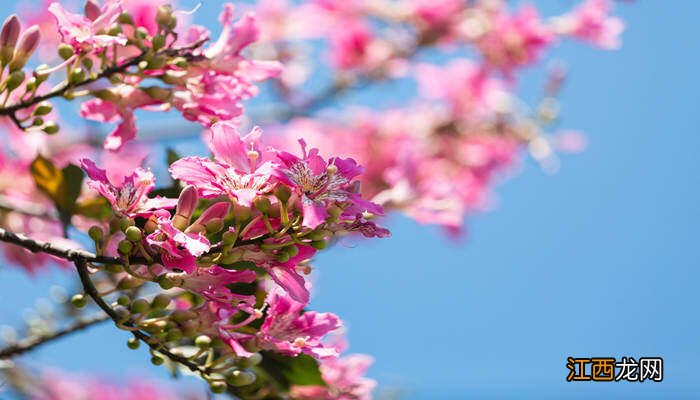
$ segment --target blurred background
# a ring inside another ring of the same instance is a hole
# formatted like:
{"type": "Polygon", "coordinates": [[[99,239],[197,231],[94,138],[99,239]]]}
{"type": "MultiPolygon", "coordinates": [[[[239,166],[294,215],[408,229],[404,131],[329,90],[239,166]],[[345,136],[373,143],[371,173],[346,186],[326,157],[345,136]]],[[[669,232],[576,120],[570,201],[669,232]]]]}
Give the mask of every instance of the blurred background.
{"type": "MultiPolygon", "coordinates": [[[[512,178],[496,189],[494,209],[471,218],[464,241],[451,241],[438,229],[421,225],[394,214],[386,222],[394,236],[361,243],[343,242],[317,259],[316,283],[311,306],[318,311],[333,311],[345,320],[352,351],[370,354],[376,359],[369,375],[380,382],[376,397],[416,399],[513,398],[697,398],[700,387],[694,364],[699,355],[700,315],[695,311],[699,298],[700,259],[696,242],[700,193],[696,171],[700,144],[695,118],[700,115],[697,73],[700,69],[700,58],[695,40],[700,2],[638,2],[617,5],[617,12],[627,23],[621,51],[603,52],[564,41],[549,58],[567,60],[569,75],[562,97],[564,125],[587,132],[589,145],[583,153],[564,157],[556,175],[544,174],[536,164],[524,159],[512,178]],[[566,357],[664,357],[664,382],[566,382],[566,357]]],[[[136,374],[168,379],[165,369],[148,366],[146,350],[131,351],[124,346],[128,335],[105,324],[40,348],[25,360],[30,365],[55,366],[71,372],[91,372],[123,379],[136,374]]],[[[32,307],[35,298],[48,296],[50,286],[68,283],[72,277],[60,270],[30,278],[20,269],[1,267],[0,324],[17,325],[25,316],[21,305],[32,307]]],[[[519,94],[526,99],[536,98],[542,86],[542,67],[521,78],[519,94]]],[[[220,9],[220,2],[207,1],[195,16],[196,22],[211,26],[220,9]]],[[[534,1],[546,16],[572,7],[573,0],[534,1]]],[[[205,153],[196,136],[164,144],[182,151],[205,153]]],[[[383,101],[379,93],[365,93],[345,98],[345,102],[383,101]]],[[[396,98],[396,91],[414,90],[400,85],[381,89],[396,98]]]]}

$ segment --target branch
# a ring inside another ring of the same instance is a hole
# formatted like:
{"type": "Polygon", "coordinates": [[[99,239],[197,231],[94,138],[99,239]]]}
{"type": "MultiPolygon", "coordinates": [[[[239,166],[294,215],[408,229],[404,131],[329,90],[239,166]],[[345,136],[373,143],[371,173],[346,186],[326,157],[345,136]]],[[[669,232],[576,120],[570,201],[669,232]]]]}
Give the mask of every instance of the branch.
{"type": "MultiPolygon", "coordinates": [[[[139,328],[131,321],[123,322],[122,318],[102,298],[90,278],[85,259],[77,259],[75,263],[82,285],[85,291],[100,308],[117,324],[132,328],[139,328]]],[[[194,372],[198,372],[201,374],[207,374],[209,369],[201,366],[180,355],[173,353],[163,345],[158,343],[153,343],[151,337],[140,330],[134,330],[132,333],[135,337],[148,345],[152,350],[157,351],[172,360],[185,366],[194,372]]]]}
{"type": "Polygon", "coordinates": [[[39,346],[60,338],[69,334],[83,330],[104,321],[109,320],[109,316],[101,313],[88,319],[81,320],[72,325],[48,334],[26,338],[16,343],[0,349],[0,359],[8,358],[23,354],[39,346]]]}
{"type": "Polygon", "coordinates": [[[22,234],[15,234],[0,227],[0,241],[14,244],[24,248],[34,253],[42,252],[66,260],[74,262],[81,261],[105,264],[121,264],[122,260],[115,257],[100,256],[82,249],[71,249],[58,245],[43,241],[30,238],[22,234]]]}
{"type": "MultiPolygon", "coordinates": [[[[19,102],[2,108],[0,108],[0,116],[11,116],[15,120],[14,114],[19,110],[29,108],[45,100],[55,97],[63,96],[68,90],[90,84],[103,78],[107,78],[117,73],[121,73],[145,60],[147,53],[143,53],[121,64],[107,68],[95,76],[76,84],[70,84],[66,81],[58,87],[51,91],[42,95],[36,96],[28,100],[19,102]]],[[[184,57],[189,61],[198,60],[201,56],[186,53],[203,45],[209,39],[207,38],[185,47],[174,49],[164,49],[154,55],[163,55],[173,57],[179,56],[184,57]]]]}

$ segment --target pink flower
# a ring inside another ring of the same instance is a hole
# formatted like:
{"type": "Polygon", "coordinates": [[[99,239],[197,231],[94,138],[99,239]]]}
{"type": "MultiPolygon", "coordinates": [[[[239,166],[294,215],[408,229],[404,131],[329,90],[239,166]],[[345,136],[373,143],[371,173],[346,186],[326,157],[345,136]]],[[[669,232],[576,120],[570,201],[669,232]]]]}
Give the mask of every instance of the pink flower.
{"type": "Polygon", "coordinates": [[[176,199],[170,199],[159,197],[149,199],[148,195],[155,186],[155,177],[150,171],[146,171],[141,168],[136,168],[131,175],[126,176],[120,181],[114,181],[109,179],[105,170],[98,168],[92,160],[82,158],[81,166],[86,172],[89,178],[87,185],[98,192],[108,200],[117,215],[131,217],[147,217],[152,214],[153,210],[174,207],[176,203],[176,199]]]}
{"type": "Polygon", "coordinates": [[[335,315],[331,313],[319,313],[311,311],[302,312],[305,305],[290,298],[277,291],[272,290],[267,299],[268,308],[266,318],[257,336],[258,343],[262,348],[279,352],[287,355],[294,356],[303,353],[322,359],[338,356],[337,348],[325,346],[320,339],[327,334],[339,328],[342,324],[341,320],[335,315]]]}
{"type": "Polygon", "coordinates": [[[178,269],[190,274],[195,272],[197,268],[196,259],[211,249],[209,240],[200,233],[186,233],[181,231],[174,226],[169,212],[162,210],[157,210],[153,213],[156,219],[157,229],[151,234],[146,237],[146,242],[153,248],[161,250],[161,259],[163,266],[169,269],[178,269]]]}
{"type": "Polygon", "coordinates": [[[365,211],[379,215],[383,213],[381,207],[363,199],[358,192],[360,183],[352,180],[363,172],[363,168],[352,159],[342,159],[335,157],[326,161],[318,155],[318,148],[311,149],[307,154],[305,141],[300,140],[303,157],[298,157],[286,152],[278,152],[278,157],[283,165],[274,172],[277,177],[295,191],[300,200],[303,214],[303,225],[313,229],[325,221],[329,215],[327,210],[330,205],[337,205],[345,207],[341,216],[353,218],[357,214],[365,211]]]}
{"type": "Polygon", "coordinates": [[[363,376],[373,361],[372,357],[362,354],[352,354],[341,358],[322,360],[319,368],[323,379],[327,386],[302,386],[296,385],[291,388],[291,396],[297,400],[371,400],[372,392],[376,386],[376,381],[363,376]]]}
{"type": "Polygon", "coordinates": [[[113,36],[102,33],[107,29],[117,20],[122,11],[121,5],[119,1],[108,1],[101,9],[101,14],[92,19],[82,15],[70,13],[64,9],[60,3],[54,2],[49,6],[49,10],[55,17],[64,43],[72,45],[79,52],[87,52],[97,48],[104,48],[113,45],[125,45],[127,41],[126,37],[122,34],[113,36]]]}
{"type": "Polygon", "coordinates": [[[515,68],[528,64],[536,60],[539,55],[554,39],[553,33],[541,21],[536,8],[529,6],[523,6],[518,12],[513,14],[505,9],[499,10],[491,22],[492,26],[486,35],[478,39],[476,44],[484,56],[487,64],[492,67],[500,70],[509,76],[515,68]]]}
{"type": "Polygon", "coordinates": [[[103,93],[104,98],[95,98],[87,101],[81,104],[80,115],[84,118],[100,122],[114,123],[120,119],[122,120],[111,133],[106,137],[104,145],[105,149],[114,151],[118,150],[127,142],[135,138],[137,133],[136,120],[134,114],[135,109],[151,105],[160,104],[160,101],[154,99],[142,91],[130,85],[119,85],[103,93]]]}
{"type": "Polygon", "coordinates": [[[593,44],[604,49],[617,49],[620,45],[620,35],[624,30],[624,22],[619,18],[610,16],[611,3],[607,0],[587,0],[576,8],[574,11],[555,20],[555,26],[565,34],[571,35],[573,37],[593,44]]]}
{"type": "Polygon", "coordinates": [[[234,283],[250,283],[256,280],[257,274],[251,270],[229,270],[215,265],[208,268],[198,268],[191,274],[181,276],[182,282],[179,286],[192,292],[199,294],[208,300],[226,303],[230,303],[234,300],[247,302],[249,304],[255,304],[254,296],[247,296],[235,294],[225,286],[234,283]]]}
{"type": "Polygon", "coordinates": [[[215,157],[214,161],[200,157],[187,157],[179,160],[171,165],[170,170],[173,177],[194,186],[198,189],[200,196],[207,198],[225,195],[235,199],[237,203],[246,206],[250,206],[254,198],[273,189],[272,174],[272,163],[268,160],[272,154],[260,149],[260,137],[262,133],[261,129],[256,127],[247,135],[241,136],[236,127],[227,123],[217,123],[211,127],[208,143],[210,149],[215,157]]]}

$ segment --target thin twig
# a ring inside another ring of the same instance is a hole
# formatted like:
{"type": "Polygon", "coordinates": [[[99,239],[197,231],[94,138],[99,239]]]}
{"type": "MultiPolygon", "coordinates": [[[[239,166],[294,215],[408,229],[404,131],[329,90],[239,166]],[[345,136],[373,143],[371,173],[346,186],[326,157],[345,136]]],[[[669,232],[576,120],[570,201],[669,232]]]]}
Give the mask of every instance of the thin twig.
{"type": "Polygon", "coordinates": [[[77,322],[62,329],[43,335],[26,338],[18,342],[0,349],[0,359],[17,356],[29,351],[37,347],[55,340],[72,333],[80,331],[104,321],[111,319],[108,315],[101,313],[100,314],[87,319],[80,320],[77,322]]]}
{"type": "Polygon", "coordinates": [[[82,249],[70,249],[62,246],[39,240],[30,238],[22,234],[16,234],[0,227],[0,241],[15,244],[24,248],[34,253],[40,252],[52,255],[66,260],[75,262],[79,260],[104,264],[121,264],[123,261],[115,257],[100,256],[82,249]]]}

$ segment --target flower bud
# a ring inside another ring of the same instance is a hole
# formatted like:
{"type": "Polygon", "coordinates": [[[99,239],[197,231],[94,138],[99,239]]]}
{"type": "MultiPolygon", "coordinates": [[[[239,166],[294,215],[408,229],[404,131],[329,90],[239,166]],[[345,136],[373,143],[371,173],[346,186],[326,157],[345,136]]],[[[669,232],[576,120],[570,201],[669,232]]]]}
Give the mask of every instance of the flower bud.
{"type": "Polygon", "coordinates": [[[21,70],[16,70],[11,73],[6,80],[6,84],[7,90],[11,92],[21,85],[24,81],[25,77],[25,73],[21,70]]]}
{"type": "Polygon", "coordinates": [[[282,203],[286,203],[288,201],[291,196],[291,190],[288,186],[284,185],[280,185],[275,189],[274,194],[282,203]]]}
{"type": "Polygon", "coordinates": [[[92,69],[93,65],[93,60],[90,58],[84,58],[82,61],[82,63],[86,68],[88,70],[92,69]]]}
{"type": "Polygon", "coordinates": [[[134,225],[134,221],[128,217],[124,217],[119,220],[120,231],[124,232],[130,227],[134,225]]]}
{"type": "Polygon", "coordinates": [[[183,336],[182,331],[178,329],[174,328],[175,329],[170,329],[167,333],[166,337],[166,341],[170,342],[179,341],[183,336]]]}
{"type": "Polygon", "coordinates": [[[87,303],[87,298],[82,294],[75,294],[71,299],[71,304],[76,308],[83,308],[87,303]]]}
{"type": "Polygon", "coordinates": [[[91,239],[96,242],[100,242],[102,241],[104,237],[104,233],[101,227],[94,225],[96,226],[91,226],[88,231],[88,234],[91,239]]]}
{"type": "Polygon", "coordinates": [[[140,340],[134,337],[132,337],[128,339],[127,344],[128,348],[134,350],[138,349],[140,346],[140,340]]]}
{"type": "Polygon", "coordinates": [[[117,300],[117,304],[121,306],[126,306],[130,304],[131,302],[129,296],[125,295],[121,295],[117,300]]]}
{"type": "Polygon", "coordinates": [[[84,11],[85,15],[89,20],[94,21],[102,15],[101,10],[98,4],[96,3],[92,0],[87,0],[85,3],[84,7],[84,11]]]}
{"type": "Polygon", "coordinates": [[[158,7],[156,15],[156,21],[158,25],[170,30],[174,28],[176,24],[176,20],[173,14],[173,8],[169,5],[162,5],[158,7]]]}
{"type": "Polygon", "coordinates": [[[166,57],[161,55],[156,55],[148,62],[147,67],[148,69],[155,70],[160,69],[164,67],[167,61],[166,57]]]}
{"type": "Polygon", "coordinates": [[[211,233],[217,232],[223,229],[223,220],[229,212],[230,208],[230,204],[227,202],[218,202],[208,207],[200,216],[185,232],[200,232],[207,231],[211,233]]]}
{"type": "Polygon", "coordinates": [[[50,67],[46,64],[42,64],[38,66],[37,66],[33,72],[33,76],[36,80],[37,81],[37,85],[42,83],[48,79],[49,75],[48,71],[50,67]]]}
{"type": "Polygon", "coordinates": [[[158,86],[150,86],[142,89],[150,97],[156,100],[164,101],[169,100],[172,94],[172,91],[166,88],[158,86]]]}
{"type": "Polygon", "coordinates": [[[309,244],[315,249],[318,250],[322,250],[326,248],[328,244],[325,240],[319,240],[317,241],[313,241],[309,244]]]}
{"type": "Polygon", "coordinates": [[[129,14],[125,12],[124,12],[118,17],[117,22],[121,24],[133,25],[133,20],[129,14]]]}
{"type": "Polygon", "coordinates": [[[206,335],[199,335],[195,340],[195,345],[200,348],[203,349],[207,349],[211,345],[211,341],[212,341],[210,337],[206,335]]]}
{"type": "Polygon", "coordinates": [[[143,330],[152,335],[158,334],[162,332],[166,326],[167,322],[162,320],[157,320],[159,321],[153,321],[143,325],[142,328],[143,330]]]}
{"type": "Polygon", "coordinates": [[[21,26],[18,17],[14,14],[6,19],[3,24],[2,29],[0,32],[0,62],[3,67],[12,59],[17,41],[21,30],[21,26]]]}
{"type": "Polygon", "coordinates": [[[131,316],[130,312],[124,307],[120,306],[114,309],[115,313],[119,316],[119,322],[125,322],[129,320],[131,316]]]}
{"type": "Polygon", "coordinates": [[[253,203],[254,205],[261,213],[266,214],[268,213],[271,206],[271,203],[269,199],[265,196],[258,196],[254,198],[253,203]]]}
{"type": "Polygon", "coordinates": [[[198,199],[197,189],[192,185],[187,185],[180,194],[176,208],[176,211],[172,221],[174,226],[180,230],[184,230],[189,224],[192,215],[197,205],[198,199]]]}
{"type": "Polygon", "coordinates": [[[26,91],[30,92],[35,90],[37,87],[37,79],[34,77],[32,77],[28,79],[25,85],[25,87],[26,91]]]}
{"type": "Polygon", "coordinates": [[[140,229],[138,227],[134,226],[129,226],[125,231],[125,235],[129,241],[136,243],[136,242],[140,242],[142,238],[142,233],[140,229]]]}
{"type": "Polygon", "coordinates": [[[49,135],[52,135],[58,132],[60,128],[59,129],[59,125],[56,122],[52,121],[47,121],[42,128],[42,131],[49,135]]]}
{"type": "Polygon", "coordinates": [[[161,293],[161,294],[156,295],[153,299],[151,305],[153,309],[160,310],[167,308],[171,301],[171,297],[169,295],[161,293]]]}
{"type": "Polygon", "coordinates": [[[158,366],[163,364],[164,363],[164,359],[162,357],[155,355],[154,354],[151,358],[151,363],[154,365],[158,366]]]}
{"type": "Polygon", "coordinates": [[[33,112],[33,115],[37,116],[41,116],[49,114],[52,110],[52,104],[46,101],[43,101],[36,106],[33,112]]]}
{"type": "Polygon", "coordinates": [[[188,310],[175,310],[170,314],[170,318],[175,321],[178,322],[182,322],[197,318],[198,314],[196,312],[188,310]]]}
{"type": "Polygon", "coordinates": [[[38,25],[34,25],[24,31],[20,39],[13,58],[9,65],[10,70],[13,71],[20,69],[24,66],[29,58],[38,46],[40,39],[40,33],[38,25]]]}
{"type": "Polygon", "coordinates": [[[117,285],[117,289],[122,290],[132,289],[141,286],[143,283],[143,281],[134,277],[130,276],[126,276],[119,281],[117,285]]]}
{"type": "Polygon", "coordinates": [[[218,381],[216,381],[210,383],[210,389],[212,393],[216,394],[220,394],[225,392],[227,388],[227,387],[226,383],[218,381]]]}
{"type": "Polygon", "coordinates": [[[290,260],[290,255],[287,253],[283,251],[279,251],[275,256],[275,257],[279,262],[284,263],[290,260]]]}
{"type": "Polygon", "coordinates": [[[174,283],[171,279],[164,276],[160,279],[157,282],[162,289],[164,290],[168,290],[174,287],[174,283]]]}
{"type": "Polygon", "coordinates": [[[74,69],[70,72],[68,80],[70,84],[75,85],[81,83],[85,78],[85,71],[81,68],[79,67],[74,69]]]}
{"type": "Polygon", "coordinates": [[[109,29],[107,33],[111,36],[116,36],[123,32],[123,31],[120,25],[116,24],[113,24],[109,29]]]}
{"type": "Polygon", "coordinates": [[[288,254],[290,258],[295,256],[298,255],[299,251],[298,247],[296,245],[293,245],[285,247],[281,250],[283,251],[287,254],[288,254]]]}
{"type": "Polygon", "coordinates": [[[237,238],[237,237],[236,233],[232,230],[231,230],[224,232],[222,235],[222,244],[231,246],[230,245],[234,244],[237,238]]]}
{"type": "Polygon", "coordinates": [[[32,126],[40,126],[44,125],[44,121],[43,119],[39,117],[35,117],[32,121],[32,126]]]}
{"type": "Polygon", "coordinates": [[[165,46],[165,36],[160,34],[157,34],[153,37],[152,46],[155,51],[157,51],[165,46]]]}
{"type": "Polygon", "coordinates": [[[138,314],[141,314],[149,311],[150,309],[150,305],[148,301],[144,299],[135,299],[131,304],[130,308],[131,312],[138,314]]]}
{"type": "Polygon", "coordinates": [[[226,382],[230,385],[235,387],[246,386],[251,384],[255,382],[256,378],[255,374],[249,371],[233,370],[226,378],[226,382]]]}
{"type": "Polygon", "coordinates": [[[66,60],[74,55],[75,51],[73,47],[73,46],[63,43],[58,46],[58,53],[61,58],[65,60],[66,60]]]}
{"type": "Polygon", "coordinates": [[[128,240],[123,240],[118,243],[118,252],[123,255],[127,255],[130,254],[133,249],[133,243],[128,240]]]}
{"type": "Polygon", "coordinates": [[[254,353],[249,357],[242,357],[236,360],[236,365],[245,368],[251,367],[257,365],[261,363],[263,356],[259,353],[254,353]]]}

